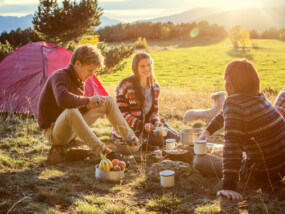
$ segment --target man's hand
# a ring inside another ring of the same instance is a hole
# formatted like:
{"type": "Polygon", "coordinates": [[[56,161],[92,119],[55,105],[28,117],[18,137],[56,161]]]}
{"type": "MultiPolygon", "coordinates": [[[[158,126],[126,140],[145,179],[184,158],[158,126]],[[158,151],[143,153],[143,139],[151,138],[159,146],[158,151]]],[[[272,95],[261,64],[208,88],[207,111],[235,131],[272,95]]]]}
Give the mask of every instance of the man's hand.
{"type": "Polygon", "coordinates": [[[88,109],[98,108],[104,105],[105,101],[105,97],[101,96],[92,96],[94,97],[89,97],[89,102],[87,106],[88,109]]]}
{"type": "Polygon", "coordinates": [[[150,123],[146,123],[144,127],[145,131],[148,133],[153,132],[151,131],[155,130],[156,127],[152,124],[150,123]]]}
{"type": "Polygon", "coordinates": [[[226,197],[226,198],[235,202],[239,202],[243,201],[243,198],[242,197],[238,192],[230,190],[222,190],[217,192],[217,197],[226,197]]]}
{"type": "Polygon", "coordinates": [[[210,137],[210,135],[209,131],[205,129],[204,131],[203,129],[203,131],[198,139],[200,140],[204,140],[208,141],[210,137]]]}

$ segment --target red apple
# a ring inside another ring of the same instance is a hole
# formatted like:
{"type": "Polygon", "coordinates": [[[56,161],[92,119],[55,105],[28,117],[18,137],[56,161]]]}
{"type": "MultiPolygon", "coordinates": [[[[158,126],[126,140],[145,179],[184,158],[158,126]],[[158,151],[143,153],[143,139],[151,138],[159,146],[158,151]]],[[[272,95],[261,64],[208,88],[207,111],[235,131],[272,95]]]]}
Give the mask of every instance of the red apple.
{"type": "Polygon", "coordinates": [[[119,161],[117,165],[119,165],[122,170],[124,170],[126,166],[126,163],[123,161],[119,161]]]}
{"type": "Polygon", "coordinates": [[[113,169],[115,171],[121,171],[121,167],[119,165],[115,165],[113,169]]]}
{"type": "Polygon", "coordinates": [[[119,160],[117,159],[113,159],[112,162],[113,166],[116,166],[118,164],[119,160]]]}

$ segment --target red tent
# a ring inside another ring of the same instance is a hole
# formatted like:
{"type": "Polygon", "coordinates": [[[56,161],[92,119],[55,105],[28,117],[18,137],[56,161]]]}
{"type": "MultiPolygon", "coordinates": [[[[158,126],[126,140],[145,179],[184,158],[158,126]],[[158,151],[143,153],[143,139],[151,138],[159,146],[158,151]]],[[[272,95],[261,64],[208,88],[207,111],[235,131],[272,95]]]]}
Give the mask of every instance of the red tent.
{"type": "MultiPolygon", "coordinates": [[[[5,112],[11,112],[33,114],[37,115],[37,107],[40,94],[45,82],[52,73],[57,70],[68,66],[72,53],[72,52],[52,43],[40,42],[28,44],[14,51],[0,62],[0,111],[5,112]]],[[[85,96],[102,95],[107,96],[108,94],[94,74],[93,77],[88,79],[85,85],[85,96]]]]}

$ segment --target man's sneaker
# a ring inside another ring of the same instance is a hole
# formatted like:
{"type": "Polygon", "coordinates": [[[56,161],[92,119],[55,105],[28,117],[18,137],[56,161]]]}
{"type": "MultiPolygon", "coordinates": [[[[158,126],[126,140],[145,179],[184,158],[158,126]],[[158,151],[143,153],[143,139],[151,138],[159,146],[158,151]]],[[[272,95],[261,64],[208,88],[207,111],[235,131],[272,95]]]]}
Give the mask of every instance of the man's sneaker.
{"type": "Polygon", "coordinates": [[[92,154],[92,152],[89,148],[83,147],[79,147],[81,148],[71,148],[67,150],[66,159],[69,163],[70,162],[85,160],[88,156],[89,158],[92,154]]]}
{"type": "Polygon", "coordinates": [[[52,164],[52,165],[55,164],[61,163],[66,161],[66,155],[67,151],[65,146],[63,145],[52,145],[50,150],[48,154],[47,161],[47,163],[52,164]]]}

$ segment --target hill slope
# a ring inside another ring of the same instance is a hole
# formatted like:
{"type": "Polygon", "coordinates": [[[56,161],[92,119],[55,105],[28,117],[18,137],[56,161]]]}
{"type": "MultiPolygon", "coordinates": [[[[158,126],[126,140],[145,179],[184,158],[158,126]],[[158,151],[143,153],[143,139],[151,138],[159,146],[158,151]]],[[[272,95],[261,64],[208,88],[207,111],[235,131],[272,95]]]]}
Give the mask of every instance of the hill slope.
{"type": "Polygon", "coordinates": [[[285,7],[281,7],[277,8],[269,8],[265,9],[260,8],[260,9],[256,8],[237,10],[233,11],[229,11],[211,15],[197,19],[198,20],[206,20],[213,23],[224,26],[227,29],[229,29],[235,25],[239,25],[244,28],[249,30],[254,29],[259,32],[263,32],[271,27],[284,28],[285,26],[285,7]]]}
{"type": "Polygon", "coordinates": [[[276,8],[256,8],[242,9],[226,11],[221,11],[221,9],[209,8],[198,8],[186,11],[185,12],[169,16],[153,19],[149,20],[152,22],[166,22],[170,21],[176,24],[184,22],[191,22],[205,20],[213,24],[217,24],[225,27],[227,30],[236,25],[239,25],[244,28],[250,30],[255,29],[259,32],[262,32],[270,28],[270,27],[285,28],[285,6],[276,8]]]}
{"type": "Polygon", "coordinates": [[[25,29],[29,27],[33,27],[32,21],[33,15],[31,14],[29,15],[20,17],[12,16],[0,16],[0,33],[4,31],[9,32],[12,30],[16,30],[18,28],[25,29]]]}
{"type": "MultiPolygon", "coordinates": [[[[18,28],[25,29],[29,27],[33,28],[32,19],[33,21],[33,15],[31,14],[29,15],[20,17],[12,16],[0,16],[0,33],[4,31],[9,32],[12,30],[16,30],[18,28]]],[[[100,21],[101,23],[99,27],[97,28],[102,28],[107,26],[114,25],[120,23],[120,21],[119,20],[111,19],[105,16],[101,16],[100,21]]]]}

